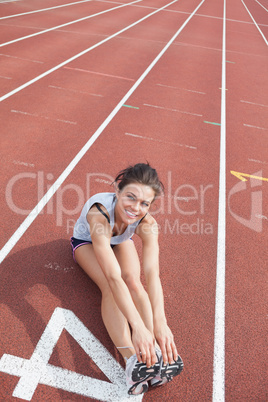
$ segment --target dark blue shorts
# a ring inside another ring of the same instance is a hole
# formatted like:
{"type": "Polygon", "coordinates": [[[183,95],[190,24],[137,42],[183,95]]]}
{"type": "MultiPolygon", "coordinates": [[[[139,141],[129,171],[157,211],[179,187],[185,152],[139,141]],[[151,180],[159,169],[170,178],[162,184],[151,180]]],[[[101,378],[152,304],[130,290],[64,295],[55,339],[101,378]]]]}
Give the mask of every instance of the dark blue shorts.
{"type": "Polygon", "coordinates": [[[77,239],[73,237],[71,237],[70,241],[72,249],[74,262],[75,260],[76,262],[74,254],[76,249],[81,246],[84,245],[88,244],[92,244],[92,242],[90,241],[88,241],[77,239]]]}
{"type": "MultiPolygon", "coordinates": [[[[71,237],[70,241],[72,249],[73,255],[74,262],[75,260],[76,262],[74,254],[76,249],[81,246],[84,245],[88,244],[92,244],[92,242],[90,241],[81,240],[73,237],[71,237]]],[[[112,248],[116,246],[115,245],[111,245],[112,248]]]]}

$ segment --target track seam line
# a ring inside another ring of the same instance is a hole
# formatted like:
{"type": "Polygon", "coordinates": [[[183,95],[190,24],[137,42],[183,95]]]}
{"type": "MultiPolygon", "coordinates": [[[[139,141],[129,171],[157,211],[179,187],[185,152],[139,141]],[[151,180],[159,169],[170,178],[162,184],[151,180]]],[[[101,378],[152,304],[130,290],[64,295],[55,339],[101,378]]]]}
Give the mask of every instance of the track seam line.
{"type": "Polygon", "coordinates": [[[63,24],[50,28],[22,37],[0,44],[0,47],[2,47],[27,39],[53,31],[57,30],[57,29],[65,27],[91,18],[113,11],[141,1],[143,0],[136,0],[133,2],[129,3],[115,7],[96,13],[76,20],[63,24]]]}
{"type": "Polygon", "coordinates": [[[241,1],[246,9],[248,13],[253,21],[258,30],[263,38],[267,46],[268,46],[268,42],[265,37],[263,33],[256,22],[249,10],[245,4],[243,0],[241,0],[241,1]]]}
{"type": "Polygon", "coordinates": [[[97,139],[106,127],[118,112],[124,104],[152,69],[180,33],[195,14],[199,7],[203,4],[205,0],[202,0],[193,12],[183,24],[162,50],[151,63],[122,99],[112,111],[87,142],[77,154],[42,198],[9,239],[0,251],[0,264],[13,248],[26,231],[43,209],[48,202],[56,192],[75,167],[97,139]]]}
{"type": "Polygon", "coordinates": [[[220,157],[219,182],[218,224],[217,251],[216,288],[215,297],[215,318],[214,341],[213,376],[213,402],[224,402],[225,398],[225,281],[226,259],[226,0],[224,0],[223,7],[223,23],[222,46],[222,68],[221,89],[221,116],[220,139],[220,157]]]}
{"type": "Polygon", "coordinates": [[[8,93],[0,97],[0,102],[6,99],[25,88],[55,71],[84,55],[90,51],[105,43],[124,32],[138,24],[143,21],[174,3],[179,0],[173,0],[172,2],[149,14],[121,30],[90,47],[70,58],[61,63],[31,80],[20,86],[8,93]]]}

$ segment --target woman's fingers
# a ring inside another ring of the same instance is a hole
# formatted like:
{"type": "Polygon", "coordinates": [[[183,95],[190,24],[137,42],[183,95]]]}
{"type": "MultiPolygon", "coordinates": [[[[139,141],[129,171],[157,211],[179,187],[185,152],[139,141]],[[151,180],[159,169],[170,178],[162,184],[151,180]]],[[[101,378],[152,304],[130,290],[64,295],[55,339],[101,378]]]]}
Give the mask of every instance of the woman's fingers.
{"type": "Polygon", "coordinates": [[[175,344],[173,340],[167,339],[159,343],[159,345],[161,349],[163,360],[164,365],[169,364],[167,363],[172,364],[177,360],[178,356],[177,350],[175,344]]]}
{"type": "Polygon", "coordinates": [[[178,358],[178,354],[176,346],[174,342],[172,344],[172,350],[174,359],[176,362],[178,358]]]}
{"type": "Polygon", "coordinates": [[[132,339],[134,347],[136,352],[137,358],[140,363],[142,362],[146,364],[148,368],[149,367],[150,367],[156,363],[157,359],[155,353],[154,345],[154,341],[153,337],[150,332],[146,330],[146,336],[142,337],[141,334],[133,334],[132,339]]]}
{"type": "Polygon", "coordinates": [[[155,333],[156,339],[160,347],[162,353],[163,361],[164,365],[169,364],[167,363],[172,364],[178,359],[178,355],[174,340],[173,334],[167,325],[162,325],[157,328],[155,333]]]}

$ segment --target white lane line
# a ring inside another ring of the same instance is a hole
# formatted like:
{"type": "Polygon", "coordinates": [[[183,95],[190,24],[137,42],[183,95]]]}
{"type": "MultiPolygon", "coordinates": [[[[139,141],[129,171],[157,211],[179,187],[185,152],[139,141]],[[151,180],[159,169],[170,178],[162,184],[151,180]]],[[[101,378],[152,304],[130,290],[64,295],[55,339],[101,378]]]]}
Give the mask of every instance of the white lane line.
{"type": "Polygon", "coordinates": [[[265,105],[252,102],[241,100],[240,101],[240,102],[249,104],[257,106],[266,107],[268,107],[268,105],[265,105]]]}
{"type": "Polygon", "coordinates": [[[199,91],[193,90],[177,87],[161,84],[160,83],[155,85],[163,87],[167,88],[169,88],[173,89],[186,91],[196,93],[205,95],[206,93],[199,91]]]}
{"type": "Polygon", "coordinates": [[[93,74],[104,76],[110,77],[112,78],[121,79],[129,81],[136,81],[133,79],[129,78],[120,76],[112,75],[104,73],[92,71],[78,68],[66,67],[63,68],[76,71],[78,71],[93,74]]]}
{"type": "Polygon", "coordinates": [[[197,149],[197,147],[190,146],[185,144],[176,143],[153,138],[130,133],[125,133],[125,135],[130,136],[137,138],[153,141],[161,143],[183,147],[189,148],[192,149],[197,149]]]}
{"type": "MultiPolygon", "coordinates": [[[[205,0],[202,0],[196,8],[162,50],[156,57],[139,78],[130,89],[113,110],[95,132],[84,146],[78,153],[50,188],[44,196],[26,218],[0,251],[0,264],[13,248],[29,227],[40,213],[51,198],[56,192],[62,184],[100,135],[114,117],[132,94],[150,72],[177,37],[188,23],[205,0]]],[[[169,7],[169,3],[168,5],[164,7],[169,7]]],[[[164,9],[162,7],[158,10],[164,9]]]]}
{"type": "Polygon", "coordinates": [[[263,6],[258,0],[255,0],[258,4],[268,12],[268,9],[263,6]]]}
{"type": "MultiPolygon", "coordinates": [[[[211,15],[199,14],[197,12],[196,16],[198,17],[202,17],[211,19],[222,20],[222,17],[219,17],[211,15]]],[[[190,12],[186,12],[177,10],[168,9],[163,11],[170,13],[174,13],[181,14],[190,15],[190,12]]],[[[245,24],[249,24],[253,25],[253,23],[248,21],[239,20],[233,19],[228,19],[227,17],[226,21],[231,22],[241,23],[245,24]]],[[[134,7],[150,9],[156,9],[156,7],[152,7],[141,5],[134,5],[134,7]]],[[[121,3],[105,1],[107,3],[110,3],[121,4],[121,3]]],[[[266,27],[268,25],[266,24],[260,24],[258,25],[266,27]]],[[[103,3],[104,1],[104,0],[101,0],[103,3]]],[[[99,0],[95,0],[98,1],[99,1],[99,0]]],[[[254,0],[256,1],[258,0],[254,0]]]]}
{"type": "Polygon", "coordinates": [[[68,120],[57,119],[49,118],[49,117],[36,114],[25,112],[26,111],[11,110],[11,113],[14,113],[26,115],[32,117],[40,118],[43,119],[56,121],[69,124],[76,125],[77,125],[77,122],[67,121],[68,120]]]}
{"type": "Polygon", "coordinates": [[[22,37],[0,44],[0,47],[2,47],[27,39],[46,33],[52,31],[56,30],[60,28],[68,26],[82,21],[87,20],[94,17],[107,13],[136,3],[141,1],[143,0],[136,0],[133,2],[124,4],[110,9],[99,12],[95,14],[84,17],[70,22],[66,23],[41,31],[22,37]]]}
{"type": "MultiPolygon", "coordinates": [[[[172,2],[147,15],[123,29],[108,37],[99,42],[83,51],[68,59],[33,79],[18,87],[12,91],[0,97],[0,102],[6,99],[36,82],[41,79],[48,75],[73,61],[82,56],[101,45],[105,43],[124,32],[150,17],[155,14],[161,11],[172,4],[179,0],[173,0],[172,2]]],[[[127,5],[132,4],[131,2],[127,5]]]]}
{"type": "Polygon", "coordinates": [[[243,124],[243,126],[247,127],[254,128],[262,130],[268,130],[268,128],[261,127],[247,124],[243,124]]]}
{"type": "Polygon", "coordinates": [[[179,113],[192,115],[202,117],[202,115],[200,114],[193,113],[191,112],[183,111],[175,109],[168,108],[160,106],[148,104],[143,104],[144,106],[160,109],[168,111],[177,112],[179,113]]]}
{"type": "Polygon", "coordinates": [[[215,305],[215,318],[214,341],[213,377],[213,402],[225,402],[225,268],[226,246],[226,0],[224,0],[223,11],[223,23],[222,46],[222,63],[221,94],[221,116],[220,139],[220,157],[219,180],[219,193],[218,216],[217,256],[216,284],[215,305]]]}
{"type": "Polygon", "coordinates": [[[97,97],[103,97],[103,95],[91,93],[83,91],[76,90],[74,89],[66,88],[50,85],[47,87],[54,89],[62,90],[64,91],[76,93],[84,94],[97,97]]]}
{"type": "Polygon", "coordinates": [[[32,11],[22,13],[0,17],[0,20],[8,19],[10,18],[22,16],[30,14],[32,14],[47,11],[59,8],[61,8],[73,5],[80,4],[78,3],[92,2],[92,0],[82,0],[80,1],[75,2],[71,3],[68,3],[63,5],[51,7],[50,8],[40,9],[32,11]]]}
{"type": "Polygon", "coordinates": [[[263,33],[259,27],[259,26],[256,22],[249,10],[245,4],[243,0],[241,0],[241,1],[246,9],[248,13],[253,21],[258,30],[263,38],[266,44],[267,46],[268,44],[268,42],[263,33]]]}
{"type": "Polygon", "coordinates": [[[13,79],[11,77],[1,76],[0,77],[0,78],[9,80],[13,79]]]}

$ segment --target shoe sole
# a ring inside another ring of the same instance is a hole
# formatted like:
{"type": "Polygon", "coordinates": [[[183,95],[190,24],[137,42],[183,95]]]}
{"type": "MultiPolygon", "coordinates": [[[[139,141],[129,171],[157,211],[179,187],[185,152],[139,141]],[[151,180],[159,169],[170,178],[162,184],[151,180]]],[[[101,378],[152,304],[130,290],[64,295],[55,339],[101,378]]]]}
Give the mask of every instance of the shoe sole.
{"type": "Polygon", "coordinates": [[[131,395],[139,395],[144,393],[148,391],[148,384],[146,381],[143,385],[142,383],[142,389],[139,390],[138,393],[135,392],[138,387],[143,381],[141,381],[135,384],[128,390],[128,394],[131,395]]]}
{"type": "Polygon", "coordinates": [[[163,381],[165,378],[168,382],[172,380],[173,378],[174,377],[180,374],[184,367],[182,359],[181,359],[179,355],[178,358],[176,362],[172,364],[168,364],[165,366],[163,366],[162,361],[162,356],[161,359],[161,370],[160,375],[163,381]]]}
{"type": "Polygon", "coordinates": [[[132,380],[136,382],[140,382],[145,380],[149,380],[155,377],[159,371],[160,367],[159,363],[157,363],[153,366],[149,368],[147,367],[145,363],[136,363],[136,364],[132,372],[132,380]]]}

